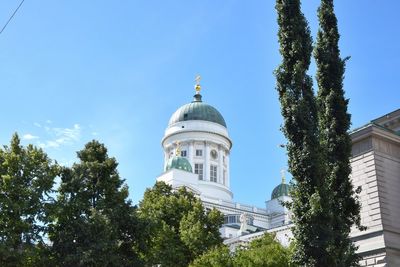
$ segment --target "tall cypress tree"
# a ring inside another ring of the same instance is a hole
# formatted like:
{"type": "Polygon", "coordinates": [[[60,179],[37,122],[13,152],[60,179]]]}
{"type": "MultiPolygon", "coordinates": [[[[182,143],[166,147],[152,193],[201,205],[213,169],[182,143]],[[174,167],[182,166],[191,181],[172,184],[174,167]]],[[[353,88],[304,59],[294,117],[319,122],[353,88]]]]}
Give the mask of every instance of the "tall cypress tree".
{"type": "Polygon", "coordinates": [[[288,141],[287,146],[289,161],[289,169],[295,181],[292,193],[293,202],[291,208],[294,214],[294,225],[293,232],[296,244],[295,249],[294,261],[302,265],[311,266],[329,266],[327,251],[330,239],[329,216],[326,205],[328,203],[325,198],[327,194],[324,190],[324,172],[320,150],[316,101],[312,87],[312,79],[307,73],[312,52],[312,41],[308,24],[301,11],[299,0],[277,0],[276,5],[278,16],[280,52],[282,56],[282,62],[275,73],[277,80],[277,88],[281,105],[281,110],[284,120],[283,131],[288,141]]]}
{"type": "Polygon", "coordinates": [[[322,0],[318,12],[319,22],[320,26],[317,37],[317,43],[314,51],[314,55],[317,65],[317,72],[316,76],[319,89],[317,101],[318,106],[320,134],[320,140],[323,150],[325,162],[326,176],[326,184],[329,189],[331,205],[330,209],[333,215],[330,224],[334,233],[332,243],[332,257],[333,261],[331,266],[357,266],[357,257],[355,253],[356,248],[349,238],[351,226],[355,224],[360,228],[360,204],[355,197],[355,192],[349,177],[351,170],[350,162],[351,152],[351,140],[348,132],[350,125],[350,115],[347,111],[348,100],[344,97],[343,82],[346,58],[341,58],[338,44],[339,40],[339,36],[336,17],[334,13],[334,7],[333,0],[322,0]]]}

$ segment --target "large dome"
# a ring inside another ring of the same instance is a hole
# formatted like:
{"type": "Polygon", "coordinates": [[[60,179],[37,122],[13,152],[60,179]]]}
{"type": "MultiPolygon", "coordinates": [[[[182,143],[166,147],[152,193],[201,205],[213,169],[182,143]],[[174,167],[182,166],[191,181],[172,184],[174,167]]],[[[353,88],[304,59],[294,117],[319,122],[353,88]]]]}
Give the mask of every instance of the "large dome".
{"type": "Polygon", "coordinates": [[[210,105],[202,102],[200,94],[196,94],[194,101],[183,106],[178,109],[171,117],[169,121],[169,126],[170,126],[178,122],[184,121],[195,120],[201,120],[213,122],[221,125],[227,127],[224,119],[218,110],[210,105]]]}

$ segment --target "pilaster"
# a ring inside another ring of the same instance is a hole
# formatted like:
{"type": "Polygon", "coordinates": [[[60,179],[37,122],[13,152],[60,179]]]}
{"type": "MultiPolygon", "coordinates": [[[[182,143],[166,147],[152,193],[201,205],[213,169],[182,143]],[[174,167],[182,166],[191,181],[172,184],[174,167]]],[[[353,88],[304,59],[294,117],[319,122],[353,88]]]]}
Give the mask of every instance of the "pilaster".
{"type": "Polygon", "coordinates": [[[203,165],[204,171],[203,176],[205,181],[210,181],[210,177],[209,179],[210,173],[210,158],[209,160],[210,154],[210,143],[206,141],[205,142],[205,148],[204,163],[204,167],[203,165]]]}
{"type": "Polygon", "coordinates": [[[221,145],[218,145],[218,178],[217,176],[218,180],[217,181],[221,184],[223,184],[223,171],[224,167],[223,160],[223,151],[221,145]]]}

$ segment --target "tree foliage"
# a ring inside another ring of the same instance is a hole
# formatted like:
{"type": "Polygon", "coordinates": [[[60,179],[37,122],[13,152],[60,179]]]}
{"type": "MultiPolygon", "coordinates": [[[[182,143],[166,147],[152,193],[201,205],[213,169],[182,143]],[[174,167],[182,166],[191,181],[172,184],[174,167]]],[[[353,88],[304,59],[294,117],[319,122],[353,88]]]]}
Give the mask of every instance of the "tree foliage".
{"type": "Polygon", "coordinates": [[[331,216],[331,226],[334,234],[332,244],[332,261],[331,266],[357,266],[358,262],[358,258],[355,253],[356,249],[349,237],[351,226],[355,223],[359,228],[364,229],[360,225],[360,204],[355,197],[355,193],[351,182],[349,178],[351,171],[350,161],[351,153],[351,140],[348,132],[350,127],[350,115],[347,111],[348,99],[344,97],[343,82],[345,67],[345,62],[348,58],[342,59],[340,56],[340,50],[338,44],[340,36],[338,30],[336,17],[334,13],[334,9],[333,0],[322,0],[318,11],[318,15],[320,27],[318,33],[316,46],[314,51],[317,67],[318,96],[317,100],[319,116],[320,138],[324,154],[326,174],[326,184],[330,193],[332,193],[330,201],[331,202],[330,209],[335,216],[331,216]]]}
{"type": "Polygon", "coordinates": [[[146,190],[143,200],[139,203],[139,215],[142,221],[146,222],[147,228],[142,230],[146,231],[147,239],[147,245],[142,254],[147,266],[151,266],[159,264],[163,266],[186,266],[197,257],[209,249],[223,242],[220,236],[219,229],[223,222],[223,218],[220,212],[216,210],[205,210],[200,200],[184,188],[174,190],[168,185],[162,182],[157,182],[153,188],[146,190]]]}
{"type": "Polygon", "coordinates": [[[307,73],[312,52],[312,42],[308,26],[300,7],[300,0],[277,0],[276,7],[278,15],[280,51],[283,59],[276,72],[277,84],[284,123],[283,131],[288,140],[289,169],[296,181],[292,192],[293,202],[291,206],[294,216],[294,230],[295,244],[294,261],[305,266],[353,266],[358,264],[354,246],[349,238],[351,226],[355,224],[360,227],[360,205],[357,200],[349,177],[350,171],[351,141],[348,132],[350,125],[350,116],[347,112],[348,100],[344,98],[343,81],[345,61],[341,59],[338,44],[339,37],[336,17],[333,13],[333,0],[322,0],[318,13],[320,25],[316,47],[314,53],[317,65],[318,98],[314,96],[311,79],[307,73]]]}
{"type": "Polygon", "coordinates": [[[294,256],[294,261],[305,265],[329,266],[325,260],[331,234],[328,222],[329,216],[326,198],[326,192],[324,186],[324,173],[318,130],[317,106],[312,87],[312,79],[307,73],[309,67],[312,51],[312,41],[309,28],[306,20],[300,9],[300,0],[277,0],[276,5],[278,16],[280,52],[282,56],[282,62],[276,71],[277,85],[284,123],[283,131],[288,141],[287,148],[289,160],[289,170],[296,181],[292,190],[293,203],[290,205],[294,215],[294,222],[293,233],[297,244],[294,256]]]}
{"type": "Polygon", "coordinates": [[[227,246],[225,245],[221,245],[213,248],[207,251],[203,254],[195,259],[189,266],[192,267],[234,267],[234,257],[227,246]]]}
{"type": "Polygon", "coordinates": [[[234,262],[234,266],[241,267],[246,267],[250,266],[255,267],[286,267],[290,266],[290,250],[284,247],[276,240],[273,235],[266,233],[261,238],[253,240],[249,245],[250,246],[238,250],[235,255],[234,262]]]}
{"type": "Polygon", "coordinates": [[[12,138],[10,146],[5,146],[4,149],[0,149],[0,266],[38,266],[42,260],[42,255],[47,247],[44,241],[44,238],[47,232],[47,212],[52,199],[51,195],[55,178],[59,171],[59,167],[40,149],[31,145],[25,147],[21,146],[19,136],[15,133],[12,138]]]}
{"type": "Polygon", "coordinates": [[[218,246],[210,250],[199,257],[189,266],[192,267],[265,267],[283,267],[290,266],[290,259],[291,253],[290,249],[283,246],[277,241],[273,235],[265,233],[262,237],[254,240],[247,246],[237,248],[235,252],[230,252],[228,247],[224,245],[222,246],[218,246]]]}
{"type": "Polygon", "coordinates": [[[62,266],[131,266],[138,263],[135,249],[138,245],[138,238],[139,232],[135,209],[127,199],[128,195],[128,188],[118,174],[116,160],[108,156],[106,147],[97,141],[91,141],[78,153],[79,163],[75,163],[71,168],[64,168],[61,175],[61,182],[58,193],[58,198],[53,211],[53,223],[50,229],[50,239],[53,244],[52,248],[57,265],[62,266]]]}
{"type": "Polygon", "coordinates": [[[52,162],[42,150],[30,145],[26,148],[21,146],[19,138],[16,134],[11,141],[11,146],[0,150],[0,254],[1,266],[150,266],[160,263],[164,266],[186,266],[195,258],[214,246],[223,244],[218,230],[224,221],[221,213],[216,210],[205,210],[200,200],[185,189],[174,190],[163,183],[157,183],[153,189],[147,190],[141,205],[139,219],[137,210],[128,199],[128,188],[118,174],[116,160],[108,156],[106,147],[97,141],[89,142],[78,154],[79,162],[70,167],[60,167],[52,162]],[[61,179],[58,191],[52,189],[57,174],[61,179]]]}

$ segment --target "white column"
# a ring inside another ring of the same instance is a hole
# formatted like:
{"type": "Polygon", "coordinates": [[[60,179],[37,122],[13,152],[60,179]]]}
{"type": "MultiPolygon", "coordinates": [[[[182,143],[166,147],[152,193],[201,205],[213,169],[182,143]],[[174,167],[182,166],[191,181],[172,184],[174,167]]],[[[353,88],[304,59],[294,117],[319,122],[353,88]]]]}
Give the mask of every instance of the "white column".
{"type": "Polygon", "coordinates": [[[223,161],[223,150],[221,149],[221,145],[219,145],[218,148],[218,163],[219,161],[218,166],[218,182],[221,184],[223,184],[223,168],[224,170],[223,161]]]}
{"type": "Polygon", "coordinates": [[[205,150],[204,161],[203,172],[203,176],[205,181],[210,181],[209,175],[210,175],[209,155],[210,153],[210,145],[206,140],[205,143],[205,150]]]}
{"type": "Polygon", "coordinates": [[[230,151],[227,151],[226,154],[226,185],[230,190],[230,151]]]}
{"type": "Polygon", "coordinates": [[[165,149],[164,152],[164,162],[163,173],[165,171],[166,165],[168,161],[168,152],[167,151],[169,150],[165,149]]]}
{"type": "Polygon", "coordinates": [[[192,165],[193,171],[194,173],[194,158],[193,160],[194,156],[194,141],[189,141],[188,144],[188,158],[191,165],[192,165]]]}

